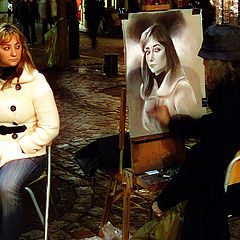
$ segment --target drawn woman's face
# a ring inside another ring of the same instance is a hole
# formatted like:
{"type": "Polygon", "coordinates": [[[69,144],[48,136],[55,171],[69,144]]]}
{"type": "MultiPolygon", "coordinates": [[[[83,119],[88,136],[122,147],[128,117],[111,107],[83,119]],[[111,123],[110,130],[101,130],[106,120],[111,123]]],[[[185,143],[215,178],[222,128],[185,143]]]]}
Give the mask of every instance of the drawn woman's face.
{"type": "Polygon", "coordinates": [[[158,75],[166,69],[167,63],[165,47],[162,45],[151,36],[148,41],[144,49],[144,50],[146,57],[146,61],[152,73],[153,73],[156,75],[158,75]]]}

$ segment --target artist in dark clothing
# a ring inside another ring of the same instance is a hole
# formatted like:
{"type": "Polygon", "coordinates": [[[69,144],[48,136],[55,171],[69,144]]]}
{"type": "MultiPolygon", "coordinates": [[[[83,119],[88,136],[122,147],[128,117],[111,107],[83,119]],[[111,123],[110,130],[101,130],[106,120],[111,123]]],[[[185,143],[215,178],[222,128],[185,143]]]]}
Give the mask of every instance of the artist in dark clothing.
{"type": "Polygon", "coordinates": [[[212,113],[203,116],[199,119],[194,119],[184,116],[177,116],[170,118],[167,109],[160,109],[158,116],[161,121],[164,119],[171,132],[183,137],[190,136],[199,137],[200,141],[191,148],[186,154],[186,159],[179,171],[157,198],[152,207],[154,212],[157,216],[162,217],[166,211],[183,201],[187,200],[184,217],[181,240],[226,240],[230,239],[227,219],[229,206],[224,189],[224,172],[228,164],[240,148],[240,126],[239,122],[240,116],[240,103],[239,99],[240,93],[240,42],[232,39],[240,39],[240,30],[238,27],[215,25],[209,27],[205,33],[202,47],[198,55],[203,58],[206,72],[206,82],[208,93],[208,104],[212,113]]]}

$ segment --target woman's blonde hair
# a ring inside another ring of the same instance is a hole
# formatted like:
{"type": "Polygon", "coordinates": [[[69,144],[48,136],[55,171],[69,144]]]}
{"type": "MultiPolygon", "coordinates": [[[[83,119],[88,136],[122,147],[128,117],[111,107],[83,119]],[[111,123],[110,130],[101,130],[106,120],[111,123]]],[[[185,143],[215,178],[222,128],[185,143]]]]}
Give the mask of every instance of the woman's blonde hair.
{"type": "Polygon", "coordinates": [[[1,24],[0,25],[0,45],[2,45],[6,43],[7,42],[11,41],[11,39],[14,35],[21,43],[22,47],[22,53],[21,58],[18,64],[16,69],[16,73],[12,75],[10,79],[7,80],[6,84],[9,83],[16,77],[19,79],[23,71],[25,64],[30,72],[31,72],[36,68],[31,55],[28,48],[27,44],[26,39],[22,33],[16,26],[7,23],[3,23],[1,24]]]}

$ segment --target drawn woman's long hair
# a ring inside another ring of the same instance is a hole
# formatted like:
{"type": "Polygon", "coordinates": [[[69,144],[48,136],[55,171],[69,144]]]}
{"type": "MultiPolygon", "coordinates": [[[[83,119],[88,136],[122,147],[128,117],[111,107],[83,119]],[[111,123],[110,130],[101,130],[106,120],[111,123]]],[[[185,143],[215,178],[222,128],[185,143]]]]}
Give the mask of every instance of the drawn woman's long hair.
{"type": "MultiPolygon", "coordinates": [[[[141,34],[140,43],[141,48],[143,52],[143,55],[141,63],[141,71],[143,82],[143,93],[146,98],[151,94],[153,87],[154,83],[153,78],[153,74],[149,68],[147,63],[146,60],[146,54],[144,50],[145,47],[148,42],[148,41],[151,36],[162,45],[165,47],[167,62],[167,72],[163,73],[165,77],[166,73],[171,70],[171,81],[174,81],[174,74],[177,68],[180,64],[180,62],[171,38],[168,32],[164,26],[160,23],[156,24],[153,24],[148,28],[141,34]]],[[[159,81],[158,84],[160,85],[159,81]]]]}

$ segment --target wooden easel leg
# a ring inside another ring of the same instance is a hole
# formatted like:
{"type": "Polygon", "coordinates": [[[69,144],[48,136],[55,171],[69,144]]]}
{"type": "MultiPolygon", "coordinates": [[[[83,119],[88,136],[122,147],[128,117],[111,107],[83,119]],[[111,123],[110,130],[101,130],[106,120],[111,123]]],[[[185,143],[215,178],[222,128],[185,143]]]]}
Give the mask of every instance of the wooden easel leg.
{"type": "Polygon", "coordinates": [[[123,206],[123,214],[122,231],[122,240],[128,240],[129,238],[129,230],[130,212],[130,203],[131,189],[129,176],[127,174],[126,179],[126,184],[124,189],[123,206]]]}
{"type": "Polygon", "coordinates": [[[109,182],[106,197],[105,201],[105,205],[104,210],[100,227],[99,234],[100,237],[104,237],[103,235],[102,228],[107,222],[109,217],[112,204],[114,199],[117,186],[117,180],[115,179],[111,176],[109,182]]]}

